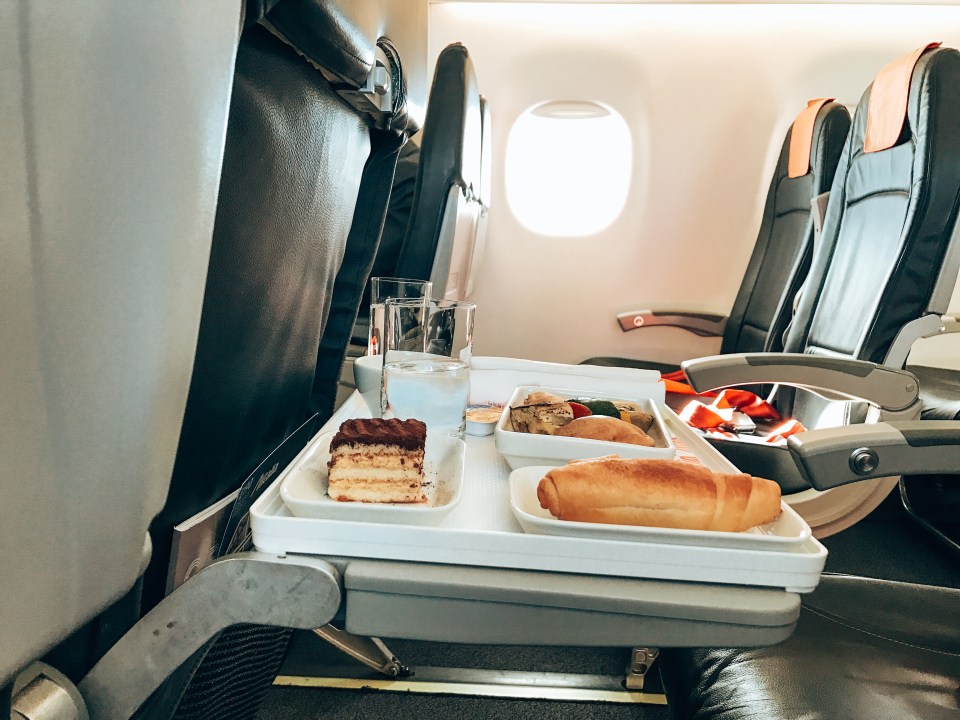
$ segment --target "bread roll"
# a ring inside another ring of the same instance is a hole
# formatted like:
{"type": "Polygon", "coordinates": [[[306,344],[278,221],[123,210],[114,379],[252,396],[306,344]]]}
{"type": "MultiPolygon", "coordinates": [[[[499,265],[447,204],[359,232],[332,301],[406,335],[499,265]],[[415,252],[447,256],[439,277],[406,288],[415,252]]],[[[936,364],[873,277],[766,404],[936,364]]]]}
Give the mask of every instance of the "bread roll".
{"type": "Polygon", "coordinates": [[[523,402],[523,405],[549,404],[562,403],[567,401],[565,399],[555,394],[543,391],[533,391],[527,395],[523,402]]]}
{"type": "Polygon", "coordinates": [[[582,438],[627,443],[649,447],[653,447],[656,443],[644,431],[630,423],[611,417],[599,415],[592,415],[574,419],[553,433],[558,436],[582,438]]]}
{"type": "Polygon", "coordinates": [[[540,505],[561,520],[699,530],[739,531],[775,520],[781,512],[779,486],[774,482],[744,474],[727,474],[715,473],[703,467],[672,460],[640,459],[622,459],[614,456],[570,463],[564,467],[552,470],[540,481],[537,492],[540,505]]]}

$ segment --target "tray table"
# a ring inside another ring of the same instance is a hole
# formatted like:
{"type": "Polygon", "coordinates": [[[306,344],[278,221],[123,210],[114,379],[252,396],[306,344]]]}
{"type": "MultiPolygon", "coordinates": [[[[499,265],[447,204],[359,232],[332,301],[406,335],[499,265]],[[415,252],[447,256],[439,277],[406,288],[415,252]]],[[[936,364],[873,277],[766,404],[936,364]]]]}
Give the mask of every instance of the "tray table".
{"type": "MultiPolygon", "coordinates": [[[[817,587],[827,552],[816,539],[763,549],[711,547],[526,534],[510,510],[508,466],[496,450],[493,437],[467,437],[463,495],[459,505],[434,527],[293,517],[280,498],[280,486],[310,446],[275,481],[250,509],[254,542],[258,549],[269,552],[315,554],[336,559],[344,573],[347,630],[368,634],[466,642],[520,642],[543,644],[606,644],[617,636],[626,644],[647,642],[673,646],[722,644],[757,645],[782,641],[792,631],[799,609],[799,595],[817,587]],[[462,613],[470,611],[478,621],[465,623],[462,613]],[[495,626],[481,620],[499,618],[495,626]]],[[[508,397],[515,384],[556,384],[556,379],[539,364],[510,360],[507,372],[492,359],[477,358],[472,373],[472,402],[508,397]]],[[[677,441],[680,455],[718,470],[734,470],[724,458],[688,428],[666,407],[662,415],[677,441]]],[[[369,415],[361,398],[355,392],[320,432],[337,428],[344,418],[369,415]]],[[[634,382],[618,370],[618,392],[658,394],[657,384],[645,373],[634,382]]],[[[562,381],[566,388],[579,377],[574,372],[562,381]]],[[[597,378],[590,376],[584,385],[597,390],[597,378]]]]}

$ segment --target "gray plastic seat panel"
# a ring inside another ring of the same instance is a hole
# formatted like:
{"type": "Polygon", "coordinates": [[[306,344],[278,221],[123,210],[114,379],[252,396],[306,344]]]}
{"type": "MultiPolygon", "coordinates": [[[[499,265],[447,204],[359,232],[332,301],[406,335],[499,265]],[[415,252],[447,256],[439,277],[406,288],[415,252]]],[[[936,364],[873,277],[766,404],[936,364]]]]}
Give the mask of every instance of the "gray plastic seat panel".
{"type": "Polygon", "coordinates": [[[589,576],[429,564],[355,560],[347,562],[344,573],[346,629],[354,634],[448,642],[599,646],[642,644],[677,647],[702,646],[731,643],[737,646],[758,646],[779,643],[792,633],[799,613],[800,599],[797,594],[768,589],[589,576]]]}
{"type": "Polygon", "coordinates": [[[199,4],[97,0],[67,4],[54,0],[0,4],[0,95],[0,144],[5,150],[0,186],[0,214],[3,261],[0,265],[0,395],[5,399],[0,434],[0,573],[7,591],[0,595],[0,687],[18,670],[127,591],[140,573],[147,525],[165,501],[192,368],[214,218],[239,21],[239,0],[216,0],[199,4]]]}

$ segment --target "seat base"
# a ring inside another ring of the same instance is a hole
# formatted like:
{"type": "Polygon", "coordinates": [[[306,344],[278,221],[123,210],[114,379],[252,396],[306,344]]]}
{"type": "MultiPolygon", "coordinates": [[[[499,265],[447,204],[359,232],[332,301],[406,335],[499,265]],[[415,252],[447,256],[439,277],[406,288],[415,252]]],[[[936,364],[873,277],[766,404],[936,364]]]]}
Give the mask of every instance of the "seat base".
{"type": "Polygon", "coordinates": [[[948,369],[922,366],[907,366],[907,370],[914,374],[919,381],[922,406],[922,419],[929,420],[960,420],[960,371],[948,369]]]}
{"type": "Polygon", "coordinates": [[[662,650],[660,658],[664,683],[675,719],[722,720],[801,718],[839,720],[869,718],[879,720],[958,718],[957,686],[960,681],[960,584],[960,565],[907,519],[897,498],[890,496],[869,518],[824,542],[830,552],[826,569],[834,573],[858,573],[888,580],[826,574],[817,591],[805,597],[796,633],[778,647],[748,650],[662,650]]]}
{"type": "Polygon", "coordinates": [[[817,591],[805,599],[796,633],[784,644],[774,648],[742,650],[666,650],[661,653],[661,675],[675,719],[720,720],[827,718],[834,720],[956,720],[960,711],[956,690],[960,673],[960,590],[845,576],[825,577],[817,591]]]}

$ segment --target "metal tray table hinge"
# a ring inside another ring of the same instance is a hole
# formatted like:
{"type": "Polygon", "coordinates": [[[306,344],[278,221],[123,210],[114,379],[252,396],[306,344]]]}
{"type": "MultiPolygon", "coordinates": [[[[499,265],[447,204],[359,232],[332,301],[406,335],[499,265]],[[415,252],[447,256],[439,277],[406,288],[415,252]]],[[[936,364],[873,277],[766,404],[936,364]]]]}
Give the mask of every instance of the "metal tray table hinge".
{"type": "Polygon", "coordinates": [[[374,670],[392,678],[413,676],[413,672],[399,661],[382,641],[378,638],[358,636],[342,630],[329,624],[313,630],[316,635],[346,654],[374,670]]]}
{"type": "Polygon", "coordinates": [[[636,647],[631,650],[630,659],[626,669],[625,686],[628,691],[642,691],[644,688],[645,678],[659,654],[659,649],[655,648],[641,647],[636,647]]]}

